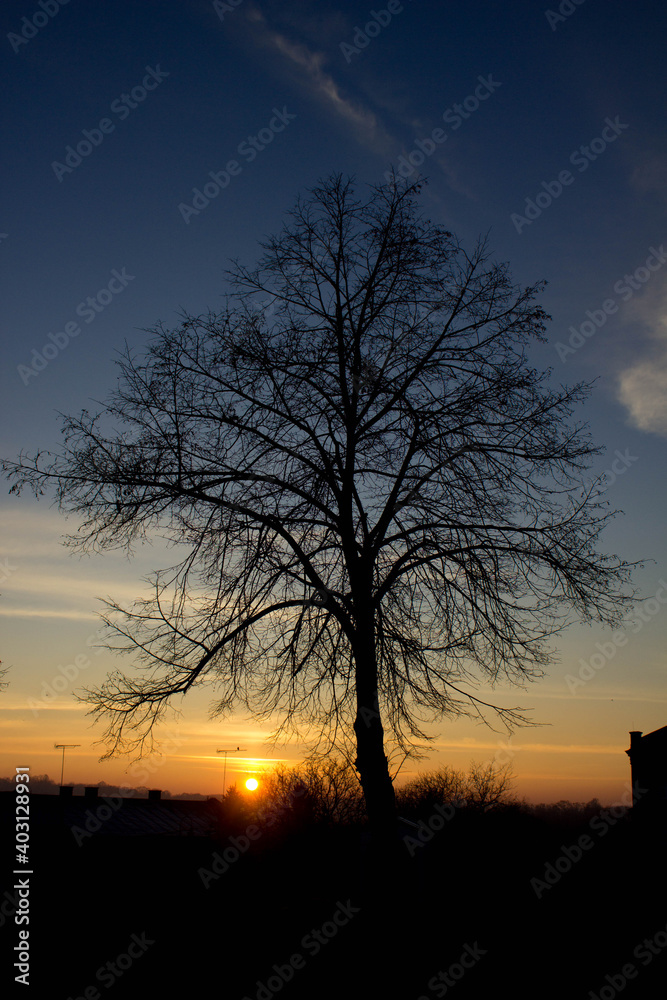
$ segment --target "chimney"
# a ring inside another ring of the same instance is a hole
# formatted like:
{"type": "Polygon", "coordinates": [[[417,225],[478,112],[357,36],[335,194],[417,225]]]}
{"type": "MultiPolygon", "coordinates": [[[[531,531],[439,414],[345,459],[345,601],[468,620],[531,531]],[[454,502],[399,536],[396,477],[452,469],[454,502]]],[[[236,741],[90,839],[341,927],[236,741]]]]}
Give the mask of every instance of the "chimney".
{"type": "Polygon", "coordinates": [[[151,801],[157,801],[161,800],[161,790],[155,789],[149,789],[148,794],[148,799],[151,801]]]}
{"type": "Polygon", "coordinates": [[[65,786],[61,785],[59,791],[60,797],[73,797],[73,786],[65,786]]]}
{"type": "Polygon", "coordinates": [[[98,798],[98,786],[85,786],[84,792],[85,798],[98,798]]]}
{"type": "Polygon", "coordinates": [[[626,751],[630,760],[631,768],[631,779],[632,789],[633,807],[637,806],[636,786],[640,780],[640,776],[642,769],[642,760],[641,749],[642,731],[630,731],[630,749],[626,751]]]}

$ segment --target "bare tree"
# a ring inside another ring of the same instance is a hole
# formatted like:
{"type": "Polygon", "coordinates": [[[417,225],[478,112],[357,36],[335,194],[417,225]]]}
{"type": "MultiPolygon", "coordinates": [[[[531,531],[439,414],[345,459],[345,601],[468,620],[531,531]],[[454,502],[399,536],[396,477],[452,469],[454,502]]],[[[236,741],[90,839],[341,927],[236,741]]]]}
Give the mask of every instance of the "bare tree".
{"type": "Polygon", "coordinates": [[[512,802],[511,793],[514,775],[511,763],[501,764],[491,761],[483,764],[471,762],[467,773],[448,767],[420,774],[397,791],[397,798],[402,812],[428,814],[439,804],[450,803],[485,812],[512,802]]]}
{"type": "Polygon", "coordinates": [[[418,186],[377,186],[361,199],[352,182],[335,175],[300,200],[281,233],[262,244],[263,254],[255,270],[234,264],[232,294],[222,314],[185,318],[174,331],[158,325],[146,356],[121,358],[119,385],[100,414],[65,418],[63,451],[9,464],[16,490],[29,483],[38,493],[53,483],[60,506],[84,522],[72,543],[85,551],[127,545],[157,529],[190,552],[177,567],[156,573],[154,597],[125,610],[111,603],[106,618],[122,648],[136,654],[139,675],[114,674],[87,698],[108,724],[109,752],[142,748],[170,702],[208,679],[216,689],[215,715],[245,705],[263,719],[281,715],[283,728],[322,732],[332,745],[351,738],[369,816],[376,829],[391,824],[396,808],[387,747],[413,753],[432,721],[464,712],[497,718],[508,726],[526,721],[520,710],[493,705],[479,695],[476,682],[535,678],[548,661],[547,639],[575,617],[615,624],[625,602],[630,566],[597,551],[598,535],[610,515],[596,499],[595,485],[582,490],[581,475],[597,452],[585,428],[570,421],[588,386],[551,387],[548,373],[531,368],[526,351],[530,341],[543,339],[547,316],[535,300],[542,287],[516,288],[505,265],[493,262],[483,241],[469,254],[451,234],[418,214],[418,186]],[[274,303],[270,320],[251,305],[259,292],[274,303]]]}
{"type": "Polygon", "coordinates": [[[437,805],[454,803],[461,804],[467,801],[469,792],[465,773],[448,766],[444,766],[434,771],[424,772],[397,789],[397,800],[402,814],[414,815],[418,813],[431,814],[437,805]]]}
{"type": "Polygon", "coordinates": [[[363,799],[359,782],[354,770],[343,757],[333,754],[324,759],[310,759],[292,768],[279,764],[270,772],[264,774],[262,782],[265,799],[285,812],[292,808],[295,801],[307,805],[307,811],[313,822],[327,825],[353,823],[363,819],[363,799]],[[298,788],[300,795],[294,794],[298,788]]]}
{"type": "Polygon", "coordinates": [[[512,801],[511,794],[514,776],[512,763],[499,764],[492,762],[485,763],[471,762],[467,780],[467,788],[466,799],[473,807],[487,811],[512,801]]]}

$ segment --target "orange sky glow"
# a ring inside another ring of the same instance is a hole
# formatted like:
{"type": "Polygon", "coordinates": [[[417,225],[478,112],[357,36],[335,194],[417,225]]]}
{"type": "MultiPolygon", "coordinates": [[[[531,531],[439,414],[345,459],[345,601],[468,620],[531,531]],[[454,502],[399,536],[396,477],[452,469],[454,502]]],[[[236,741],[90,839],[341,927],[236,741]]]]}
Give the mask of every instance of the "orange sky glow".
{"type": "MultiPolygon", "coordinates": [[[[2,655],[8,686],[0,695],[0,776],[12,776],[15,766],[30,766],[32,773],[60,781],[61,753],[53,744],[80,744],[65,755],[65,783],[160,787],[173,793],[222,794],[224,760],[215,750],[239,745],[246,752],[227,755],[226,786],[241,785],[279,762],[291,767],[304,759],[308,750],[298,742],[270,746],[271,728],[240,714],[221,721],[208,717],[215,692],[203,685],[178,703],[157,734],[162,754],[137,761],[125,756],[100,761],[102,726],[94,723],[73,695],[84,687],[99,685],[111,670],[131,671],[131,661],[98,647],[99,598],[110,594],[120,600],[140,596],[142,575],[161,562],[159,546],[142,548],[131,562],[117,552],[84,559],[69,557],[58,537],[71,526],[44,506],[33,505],[24,510],[17,505],[5,516],[6,566],[13,567],[3,584],[0,611],[4,637],[2,655]]],[[[631,778],[627,750],[631,728],[650,733],[667,722],[667,704],[662,685],[666,616],[660,611],[626,626],[627,640],[583,683],[575,683],[602,645],[609,641],[609,631],[575,626],[559,637],[554,660],[542,679],[524,688],[479,689],[480,696],[505,706],[522,706],[536,725],[506,735],[467,718],[445,719],[428,727],[434,741],[422,760],[405,760],[398,771],[397,786],[423,771],[448,766],[465,771],[473,762],[513,763],[515,795],[530,801],[588,801],[595,797],[605,804],[621,801],[631,778]]]]}

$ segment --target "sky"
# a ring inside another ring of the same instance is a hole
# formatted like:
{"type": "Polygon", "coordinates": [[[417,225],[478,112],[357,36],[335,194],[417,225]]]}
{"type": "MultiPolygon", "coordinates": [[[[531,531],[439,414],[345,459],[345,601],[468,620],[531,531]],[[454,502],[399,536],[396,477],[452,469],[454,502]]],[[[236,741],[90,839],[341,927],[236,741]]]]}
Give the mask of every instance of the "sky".
{"type": "MultiPolygon", "coordinates": [[[[627,794],[629,730],[650,732],[667,724],[664,651],[667,644],[667,551],[663,526],[667,424],[667,151],[664,72],[665,6],[650,0],[562,2],[480,0],[378,4],[236,0],[217,2],[4,0],[1,19],[4,177],[0,231],[2,266],[2,457],[58,448],[61,414],[96,409],[116,382],[115,358],[125,344],[140,350],[158,321],[175,326],[182,310],[198,314],[222,308],[230,259],[253,264],[261,240],[278,229],[298,196],[335,171],[354,176],[360,186],[384,182],[388,170],[429,181],[420,197],[424,214],[472,247],[481,233],[521,285],[547,280],[541,303],[551,316],[547,341],[530,355],[557,382],[596,381],[581,415],[604,450],[591,473],[608,473],[607,500],[620,514],[602,536],[605,550],[644,564],[634,575],[641,602],[617,632],[575,624],[557,639],[545,677],[521,691],[500,688],[491,693],[501,704],[528,708],[535,725],[507,736],[465,719],[447,719],[432,727],[433,745],[425,760],[404,763],[398,780],[444,765],[465,769],[473,762],[513,763],[516,794],[531,801],[620,801],[627,794]]],[[[67,752],[64,782],[115,783],[211,794],[222,792],[223,762],[216,749],[242,747],[227,759],[227,784],[305,755],[298,742],[270,748],[270,729],[241,714],[221,722],[209,718],[211,690],[197,689],[162,728],[163,753],[138,765],[123,757],[99,762],[101,734],[74,694],[127,664],[97,646],[101,596],[129,603],[144,592],[146,575],[175,561],[158,539],[129,559],[120,551],[83,559],[68,552],[61,539],[77,527],[44,498],[9,495],[9,483],[0,495],[3,546],[0,555],[0,654],[9,684],[0,694],[0,777],[19,765],[60,780],[61,744],[79,744],[67,752]]]]}

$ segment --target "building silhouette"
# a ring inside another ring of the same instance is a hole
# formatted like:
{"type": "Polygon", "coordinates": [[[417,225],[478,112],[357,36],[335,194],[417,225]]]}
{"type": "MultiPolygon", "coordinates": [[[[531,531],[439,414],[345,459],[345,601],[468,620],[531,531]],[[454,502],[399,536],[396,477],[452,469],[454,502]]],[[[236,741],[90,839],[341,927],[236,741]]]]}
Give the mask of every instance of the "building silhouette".
{"type": "Polygon", "coordinates": [[[630,759],[633,796],[633,812],[639,817],[654,819],[664,823],[667,819],[667,725],[653,732],[643,735],[641,731],[630,731],[630,747],[626,752],[630,759]]]}
{"type": "MultiPolygon", "coordinates": [[[[148,797],[121,797],[113,794],[100,796],[98,786],[85,787],[83,795],[74,795],[73,786],[60,786],[59,795],[34,793],[30,795],[30,815],[31,829],[38,836],[42,834],[50,839],[61,838],[80,846],[99,839],[136,838],[208,838],[221,836],[224,828],[221,804],[217,799],[195,800],[163,798],[160,789],[148,790],[148,797]]],[[[0,797],[0,809],[11,808],[14,792],[1,792],[0,797]]]]}

